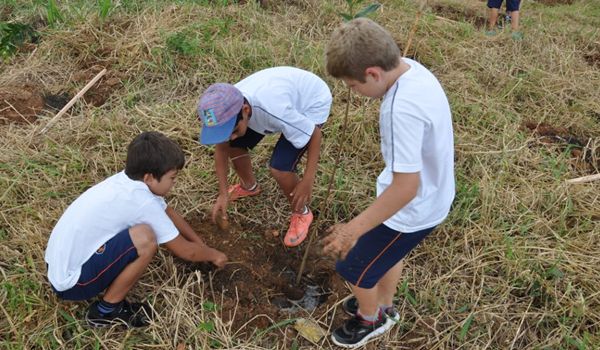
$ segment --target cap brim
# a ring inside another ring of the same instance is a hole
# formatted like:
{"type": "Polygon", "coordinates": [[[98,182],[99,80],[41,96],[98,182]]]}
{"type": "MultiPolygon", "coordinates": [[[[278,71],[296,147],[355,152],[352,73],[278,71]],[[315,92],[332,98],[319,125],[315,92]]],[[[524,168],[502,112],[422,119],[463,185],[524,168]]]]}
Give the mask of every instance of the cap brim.
{"type": "Polygon", "coordinates": [[[209,126],[204,126],[201,131],[199,139],[201,144],[208,145],[216,144],[224,142],[228,140],[231,136],[231,134],[235,126],[236,120],[235,116],[228,121],[223,124],[217,126],[207,127],[209,126]]]}

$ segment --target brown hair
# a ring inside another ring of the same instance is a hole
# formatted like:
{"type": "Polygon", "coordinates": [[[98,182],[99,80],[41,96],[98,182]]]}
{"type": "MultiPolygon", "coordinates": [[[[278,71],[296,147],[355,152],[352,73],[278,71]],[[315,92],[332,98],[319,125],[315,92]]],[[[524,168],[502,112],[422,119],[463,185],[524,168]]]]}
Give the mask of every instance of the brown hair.
{"type": "Polygon", "coordinates": [[[128,148],[125,172],[128,177],[134,180],[141,180],[148,173],[153,175],[156,180],[160,181],[163,175],[172,170],[179,170],[183,168],[185,161],[185,157],[183,152],[178,144],[160,132],[151,131],[144,132],[135,137],[133,141],[129,144],[128,148]]]}
{"type": "Polygon", "coordinates": [[[388,31],[370,19],[364,18],[358,18],[345,23],[334,31],[329,42],[326,52],[326,68],[329,74],[337,78],[347,77],[365,83],[365,70],[370,67],[379,67],[386,71],[390,71],[398,66],[401,54],[399,48],[388,31]]]}

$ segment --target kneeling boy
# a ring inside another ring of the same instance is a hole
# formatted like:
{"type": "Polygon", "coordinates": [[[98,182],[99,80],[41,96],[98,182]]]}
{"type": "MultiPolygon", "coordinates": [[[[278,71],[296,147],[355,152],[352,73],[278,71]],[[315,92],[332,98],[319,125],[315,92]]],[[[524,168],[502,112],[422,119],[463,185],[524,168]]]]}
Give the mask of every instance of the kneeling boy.
{"type": "Polygon", "coordinates": [[[97,328],[119,323],[132,327],[148,326],[151,310],[147,304],[126,302],[125,297],[144,272],[157,251],[159,244],[164,244],[176,256],[189,261],[209,261],[219,267],[223,267],[228,258],[223,253],[206,245],[185,220],[177,212],[167,205],[163,198],[173,187],[178,171],[184,167],[184,154],[176,143],[159,132],[143,132],[129,144],[125,170],[114,175],[88,189],[68,207],[52,231],[45,254],[45,260],[48,266],[48,277],[53,289],[59,298],[72,301],[86,300],[104,292],[101,298],[90,305],[86,315],[88,324],[97,328]]]}

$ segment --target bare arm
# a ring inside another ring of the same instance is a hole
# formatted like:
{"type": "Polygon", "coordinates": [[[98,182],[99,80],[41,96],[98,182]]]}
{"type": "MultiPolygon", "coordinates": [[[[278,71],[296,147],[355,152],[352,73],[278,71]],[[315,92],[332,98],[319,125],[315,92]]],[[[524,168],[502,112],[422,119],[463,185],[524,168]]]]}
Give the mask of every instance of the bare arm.
{"type": "Polygon", "coordinates": [[[213,208],[211,217],[213,222],[216,222],[216,216],[227,217],[226,213],[228,204],[228,183],[227,178],[229,167],[229,145],[227,141],[216,145],[215,148],[215,167],[217,178],[218,178],[219,194],[213,208]]]}
{"type": "Polygon", "coordinates": [[[185,260],[194,262],[207,261],[211,262],[218,267],[223,267],[228,258],[221,252],[208,246],[196,233],[191,226],[187,223],[183,217],[170,207],[167,207],[166,212],[180,233],[176,238],[166,243],[165,246],[175,255],[185,260]]]}
{"type": "Polygon", "coordinates": [[[324,253],[334,255],[340,255],[343,259],[348,251],[361,236],[386,220],[401,209],[415,197],[420,184],[420,172],[415,173],[393,173],[393,179],[390,185],[369,207],[356,217],[346,224],[339,224],[332,227],[328,230],[331,234],[324,239],[324,253]]]}

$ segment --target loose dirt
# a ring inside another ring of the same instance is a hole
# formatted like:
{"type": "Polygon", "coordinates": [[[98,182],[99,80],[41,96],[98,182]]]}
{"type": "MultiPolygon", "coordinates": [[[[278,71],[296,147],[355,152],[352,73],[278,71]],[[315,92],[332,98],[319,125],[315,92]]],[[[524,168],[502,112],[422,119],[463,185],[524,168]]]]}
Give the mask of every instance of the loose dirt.
{"type": "Polygon", "coordinates": [[[41,112],[44,108],[44,99],[42,95],[32,83],[19,86],[7,86],[0,89],[0,124],[4,124],[12,122],[21,123],[33,123],[37,118],[37,114],[41,112]]]}
{"type": "MultiPolygon", "coordinates": [[[[222,270],[215,270],[212,264],[191,264],[180,261],[186,271],[202,271],[206,282],[212,286],[204,291],[207,299],[214,300],[215,296],[219,297],[221,316],[224,322],[232,321],[235,330],[258,315],[266,315],[273,321],[296,317],[305,317],[309,312],[320,317],[331,306],[349,293],[342,280],[335,272],[333,260],[320,255],[320,248],[313,244],[300,285],[295,286],[295,279],[307,241],[298,248],[286,248],[282,242],[285,233],[282,228],[248,226],[231,223],[228,231],[222,231],[210,222],[193,217],[189,222],[209,245],[222,251],[229,257],[229,263],[222,270]]],[[[267,317],[261,317],[251,321],[249,329],[263,329],[271,325],[267,317]]],[[[344,315],[338,315],[340,322],[344,315]]]]}

